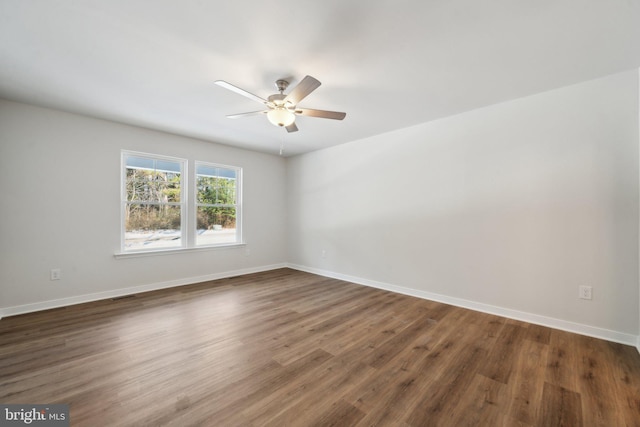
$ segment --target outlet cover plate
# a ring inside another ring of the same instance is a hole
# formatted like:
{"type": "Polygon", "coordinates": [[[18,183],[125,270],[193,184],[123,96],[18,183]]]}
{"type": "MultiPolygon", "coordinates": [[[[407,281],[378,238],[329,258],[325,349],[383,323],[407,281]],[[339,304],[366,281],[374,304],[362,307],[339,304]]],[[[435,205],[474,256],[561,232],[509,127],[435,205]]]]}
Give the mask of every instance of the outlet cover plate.
{"type": "Polygon", "coordinates": [[[590,286],[580,286],[579,289],[579,298],[582,299],[588,300],[592,300],[592,287],[590,286]]]}

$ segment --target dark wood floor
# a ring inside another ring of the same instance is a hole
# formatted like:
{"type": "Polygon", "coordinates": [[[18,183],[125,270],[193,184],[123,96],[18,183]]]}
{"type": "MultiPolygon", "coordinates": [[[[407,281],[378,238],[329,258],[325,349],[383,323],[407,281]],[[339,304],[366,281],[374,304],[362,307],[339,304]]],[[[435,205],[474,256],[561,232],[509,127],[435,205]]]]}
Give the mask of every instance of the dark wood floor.
{"type": "Polygon", "coordinates": [[[229,279],[1,319],[0,324],[0,403],[70,403],[72,426],[153,426],[157,425],[242,426],[384,425],[404,426],[640,426],[640,356],[635,348],[300,272],[284,269],[229,279]]]}

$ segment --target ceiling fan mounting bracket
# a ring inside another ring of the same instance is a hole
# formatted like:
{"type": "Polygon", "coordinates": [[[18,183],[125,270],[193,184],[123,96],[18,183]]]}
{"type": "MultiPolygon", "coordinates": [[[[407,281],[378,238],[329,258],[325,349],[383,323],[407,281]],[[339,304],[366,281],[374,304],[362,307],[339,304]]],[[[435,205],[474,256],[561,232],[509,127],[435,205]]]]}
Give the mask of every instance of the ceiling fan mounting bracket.
{"type": "Polygon", "coordinates": [[[282,93],[286,90],[289,85],[289,82],[285,80],[281,79],[278,79],[275,84],[276,84],[276,87],[279,92],[282,93]]]}

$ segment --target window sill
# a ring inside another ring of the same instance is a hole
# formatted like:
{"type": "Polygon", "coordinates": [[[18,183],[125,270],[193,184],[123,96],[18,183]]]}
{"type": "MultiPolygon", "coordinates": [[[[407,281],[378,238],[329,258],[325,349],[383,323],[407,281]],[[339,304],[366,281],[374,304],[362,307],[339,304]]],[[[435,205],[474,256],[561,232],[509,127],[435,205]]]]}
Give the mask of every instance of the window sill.
{"type": "Polygon", "coordinates": [[[113,255],[117,259],[131,258],[164,255],[168,255],[186,253],[208,251],[215,250],[234,249],[246,246],[246,243],[234,243],[221,245],[186,248],[180,248],[164,249],[144,251],[118,252],[113,255]]]}

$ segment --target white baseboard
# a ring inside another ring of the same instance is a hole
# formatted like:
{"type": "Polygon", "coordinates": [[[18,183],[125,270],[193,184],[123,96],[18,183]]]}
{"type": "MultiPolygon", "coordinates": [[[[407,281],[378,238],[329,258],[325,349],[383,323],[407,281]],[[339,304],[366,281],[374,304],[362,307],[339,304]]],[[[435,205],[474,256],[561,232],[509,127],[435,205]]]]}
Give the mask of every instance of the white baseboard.
{"type": "Polygon", "coordinates": [[[376,288],[460,307],[517,320],[592,337],[628,345],[635,346],[640,353],[640,336],[610,330],[539,315],[500,307],[444,295],[408,288],[333,272],[294,264],[287,264],[287,267],[327,277],[343,280],[357,284],[376,288]]]}
{"type": "Polygon", "coordinates": [[[236,270],[206,275],[168,281],[95,293],[46,301],[4,308],[0,308],[0,320],[4,317],[56,308],[100,300],[119,297],[156,290],[193,284],[214,280],[272,270],[280,268],[286,268],[286,263],[236,270]]]}
{"type": "Polygon", "coordinates": [[[284,263],[230,271],[132,287],[28,304],[4,308],[0,308],[0,318],[72,305],[129,295],[156,290],[187,285],[236,276],[268,271],[286,267],[319,275],[398,293],[434,301],[535,324],[628,345],[635,346],[640,354],[640,336],[633,335],[591,326],[495,306],[458,298],[389,284],[295,264],[284,263]]]}

